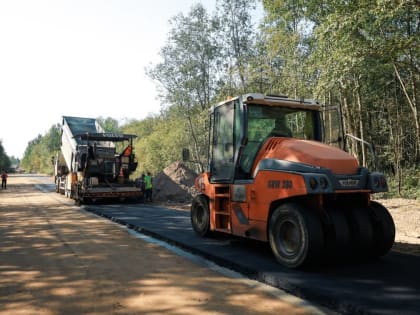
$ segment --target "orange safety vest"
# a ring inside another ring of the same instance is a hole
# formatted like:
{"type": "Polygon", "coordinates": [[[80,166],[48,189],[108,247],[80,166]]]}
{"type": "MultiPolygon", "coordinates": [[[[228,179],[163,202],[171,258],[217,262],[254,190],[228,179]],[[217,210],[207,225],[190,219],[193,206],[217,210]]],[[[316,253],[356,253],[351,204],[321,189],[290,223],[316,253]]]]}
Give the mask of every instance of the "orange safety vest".
{"type": "Polygon", "coordinates": [[[130,156],[132,151],[132,148],[129,144],[124,150],[122,154],[124,156],[130,156]]]}

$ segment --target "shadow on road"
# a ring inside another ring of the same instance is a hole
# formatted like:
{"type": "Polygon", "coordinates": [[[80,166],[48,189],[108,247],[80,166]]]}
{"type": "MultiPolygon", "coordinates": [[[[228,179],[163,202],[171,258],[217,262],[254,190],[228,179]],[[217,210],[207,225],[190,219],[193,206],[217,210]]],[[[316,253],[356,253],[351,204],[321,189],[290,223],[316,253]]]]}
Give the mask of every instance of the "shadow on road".
{"type": "MultiPolygon", "coordinates": [[[[57,204],[56,193],[38,193],[27,184],[11,185],[11,189],[0,195],[0,302],[2,314],[161,314],[205,314],[209,313],[226,314],[269,314],[279,313],[296,314],[304,312],[298,302],[294,305],[285,302],[281,299],[261,294],[240,282],[222,276],[205,268],[190,263],[181,257],[154,245],[127,236],[126,231],[93,216],[70,204],[57,204]]],[[[117,209],[121,208],[117,205],[113,205],[117,209]]]]}

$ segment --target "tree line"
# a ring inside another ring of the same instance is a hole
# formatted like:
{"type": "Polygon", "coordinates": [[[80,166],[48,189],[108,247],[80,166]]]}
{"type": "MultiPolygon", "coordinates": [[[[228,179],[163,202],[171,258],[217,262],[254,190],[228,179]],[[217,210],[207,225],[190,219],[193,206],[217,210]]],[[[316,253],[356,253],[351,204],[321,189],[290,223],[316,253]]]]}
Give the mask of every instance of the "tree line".
{"type": "MultiPolygon", "coordinates": [[[[190,12],[176,14],[170,21],[171,28],[165,44],[160,51],[161,61],[148,67],[145,72],[156,84],[162,105],[160,113],[141,120],[132,120],[121,126],[111,118],[107,119],[115,130],[139,135],[135,144],[140,166],[139,172],[147,170],[156,173],[171,163],[181,159],[181,147],[188,147],[195,162],[190,166],[198,172],[205,169],[208,143],[206,128],[207,113],[210,106],[230,96],[251,92],[280,94],[295,98],[314,98],[327,106],[334,106],[339,108],[349,151],[357,157],[362,165],[372,163],[366,142],[371,144],[376,157],[378,170],[385,172],[392,180],[396,192],[410,196],[418,194],[420,150],[419,72],[420,10],[416,0],[361,0],[357,1],[319,0],[308,1],[296,0],[263,1],[249,0],[217,0],[214,12],[209,12],[199,3],[191,7],[190,12]],[[257,22],[255,16],[262,17],[257,22]]],[[[45,135],[35,139],[29,144],[22,162],[35,170],[43,166],[38,150],[50,155],[58,147],[52,147],[55,138],[48,134],[56,129],[52,129],[45,135]]]]}
{"type": "Polygon", "coordinates": [[[2,170],[8,171],[11,165],[11,160],[8,155],[7,155],[5,151],[1,139],[0,142],[0,171],[4,171],[2,170]]]}

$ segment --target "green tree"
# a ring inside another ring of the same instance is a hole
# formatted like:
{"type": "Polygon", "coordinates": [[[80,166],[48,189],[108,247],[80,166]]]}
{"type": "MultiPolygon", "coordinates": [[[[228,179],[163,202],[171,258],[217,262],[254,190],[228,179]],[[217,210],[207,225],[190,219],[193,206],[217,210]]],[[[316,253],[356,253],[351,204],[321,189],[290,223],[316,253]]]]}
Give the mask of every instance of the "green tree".
{"type": "Polygon", "coordinates": [[[414,125],[415,137],[415,141],[407,144],[410,148],[412,158],[410,160],[414,163],[420,162],[420,111],[419,96],[420,74],[419,64],[420,56],[420,12],[419,3],[415,1],[399,1],[398,5],[394,1],[386,0],[380,0],[372,11],[378,17],[373,25],[365,35],[370,42],[376,53],[386,60],[388,65],[391,66],[395,79],[398,83],[398,92],[402,96],[400,100],[406,105],[410,113],[412,123],[409,125],[414,125]]]}
{"type": "Polygon", "coordinates": [[[251,75],[251,61],[254,57],[255,51],[255,27],[252,21],[252,13],[255,9],[255,0],[218,0],[217,5],[218,37],[217,35],[219,49],[222,58],[220,62],[223,70],[219,74],[223,80],[223,89],[218,92],[227,96],[247,92],[250,85],[251,75]]]}
{"type": "MultiPolygon", "coordinates": [[[[409,151],[411,156],[407,159],[412,163],[418,160],[418,107],[417,103],[419,78],[415,76],[415,68],[413,60],[418,60],[418,51],[413,48],[419,46],[418,32],[419,24],[419,10],[412,2],[402,1],[399,5],[393,1],[353,1],[349,2],[331,1],[324,5],[314,6],[308,15],[316,18],[317,24],[313,44],[315,53],[312,58],[317,77],[317,88],[314,95],[326,99],[335,100],[342,104],[346,132],[375,143],[384,143],[384,147],[378,147],[380,156],[385,156],[385,152],[395,152],[394,156],[399,156],[398,161],[381,161],[381,165],[391,163],[398,169],[401,160],[409,151]],[[412,120],[404,122],[411,112],[412,120]],[[402,131],[399,126],[404,126],[407,130],[402,131]],[[407,144],[407,139],[414,139],[407,144]],[[403,134],[410,135],[404,139],[403,134]]],[[[367,158],[363,147],[354,144],[350,147],[354,153],[360,156],[362,163],[366,162],[367,158]]]]}
{"type": "Polygon", "coordinates": [[[195,160],[202,161],[205,150],[206,141],[200,142],[201,136],[194,121],[195,116],[205,111],[211,104],[215,96],[216,82],[218,75],[217,63],[219,55],[215,40],[217,23],[207,13],[201,3],[192,7],[188,15],[180,14],[171,19],[172,28],[166,44],[161,50],[162,62],[148,69],[147,73],[158,85],[160,97],[164,104],[175,107],[180,116],[185,120],[182,126],[186,126],[186,130],[190,135],[192,152],[195,160]]]}
{"type": "Polygon", "coordinates": [[[19,166],[20,164],[20,159],[15,157],[16,156],[10,156],[10,161],[12,166],[15,165],[15,166],[19,166]]]}
{"type": "Polygon", "coordinates": [[[259,55],[263,57],[260,63],[261,70],[269,79],[270,84],[269,89],[275,92],[292,96],[293,98],[306,97],[312,94],[313,81],[310,71],[308,71],[308,58],[311,52],[310,40],[312,35],[313,22],[306,18],[305,14],[306,8],[306,2],[301,0],[295,1],[288,0],[272,1],[263,1],[263,5],[266,12],[259,44],[262,48],[259,55]],[[266,56],[261,55],[265,52],[266,56]]]}
{"type": "MultiPolygon", "coordinates": [[[[129,133],[136,134],[138,137],[135,142],[135,153],[139,163],[138,169],[135,176],[139,176],[143,172],[150,171],[155,174],[174,162],[181,160],[181,148],[187,147],[193,142],[189,131],[188,120],[185,119],[184,112],[175,106],[168,108],[159,115],[147,117],[146,119],[139,121],[134,120],[130,122],[122,127],[124,133],[129,133]]],[[[204,137],[206,133],[201,130],[206,125],[200,120],[204,115],[198,114],[191,118],[194,122],[197,133],[200,137],[204,137]]],[[[203,143],[204,139],[200,138],[198,142],[203,143]]],[[[198,164],[191,164],[194,169],[198,164]]]]}
{"type": "Polygon", "coordinates": [[[51,159],[60,148],[60,138],[61,134],[60,130],[60,125],[58,124],[52,126],[47,133],[43,136],[39,135],[31,141],[28,144],[25,150],[24,155],[21,162],[21,167],[30,172],[34,172],[48,174],[52,174],[53,168],[51,163],[51,159]]]}
{"type": "Polygon", "coordinates": [[[115,119],[110,117],[105,118],[101,117],[98,117],[97,120],[102,127],[105,131],[106,132],[113,132],[118,133],[120,130],[119,124],[118,120],[115,119]]]}
{"type": "Polygon", "coordinates": [[[11,164],[10,158],[9,158],[4,149],[2,142],[2,140],[0,140],[0,170],[7,170],[10,168],[11,164]]]}
{"type": "Polygon", "coordinates": [[[170,20],[172,27],[166,44],[161,50],[162,62],[147,69],[147,74],[157,83],[161,98],[165,104],[174,104],[188,108],[199,106],[203,109],[207,107],[214,94],[214,89],[216,69],[216,58],[217,48],[214,43],[214,32],[215,22],[208,15],[205,9],[200,3],[191,8],[190,12],[186,17],[181,13],[170,20]]]}

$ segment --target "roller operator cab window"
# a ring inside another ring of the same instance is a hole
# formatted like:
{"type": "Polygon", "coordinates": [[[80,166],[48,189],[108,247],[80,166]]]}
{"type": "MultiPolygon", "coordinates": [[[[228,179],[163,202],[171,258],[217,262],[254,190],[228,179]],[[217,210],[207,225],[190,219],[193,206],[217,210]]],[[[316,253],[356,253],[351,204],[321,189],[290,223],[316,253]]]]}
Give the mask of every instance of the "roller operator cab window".
{"type": "Polygon", "coordinates": [[[316,135],[320,133],[316,130],[317,113],[313,111],[272,106],[268,106],[252,104],[247,104],[247,111],[248,124],[247,128],[248,132],[247,136],[248,140],[241,157],[240,164],[242,171],[249,175],[256,155],[263,143],[270,137],[279,137],[294,138],[310,140],[317,140],[316,135]]]}
{"type": "Polygon", "coordinates": [[[291,137],[301,139],[315,140],[315,125],[314,112],[297,109],[291,109],[283,107],[266,106],[250,104],[248,106],[248,141],[262,141],[269,137],[291,137]]]}
{"type": "Polygon", "coordinates": [[[211,134],[212,148],[210,166],[210,170],[212,174],[211,181],[214,182],[228,182],[232,181],[234,173],[234,121],[234,103],[229,103],[222,106],[218,106],[214,111],[212,124],[214,123],[212,135],[211,134]]]}

